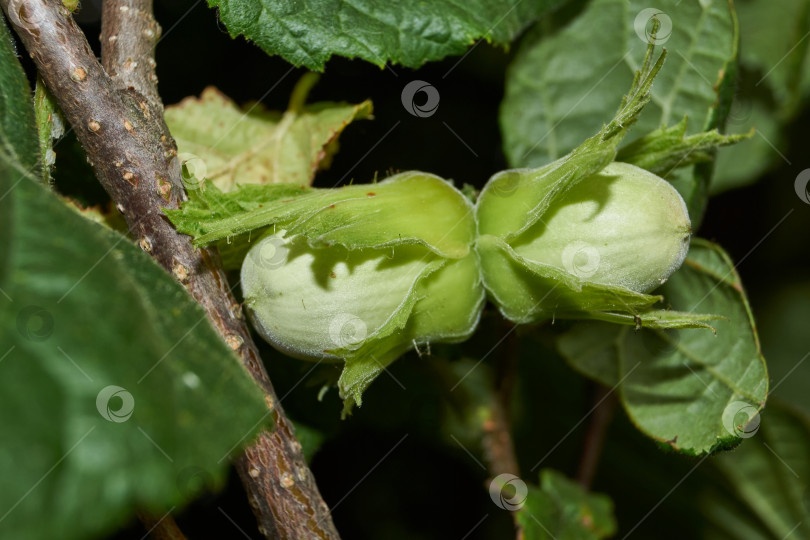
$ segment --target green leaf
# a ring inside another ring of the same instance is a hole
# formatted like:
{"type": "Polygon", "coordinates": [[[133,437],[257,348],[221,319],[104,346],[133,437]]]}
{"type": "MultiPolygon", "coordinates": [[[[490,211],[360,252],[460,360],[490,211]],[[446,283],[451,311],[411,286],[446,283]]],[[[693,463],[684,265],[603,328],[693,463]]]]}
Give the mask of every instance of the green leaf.
{"type": "Polygon", "coordinates": [[[763,3],[751,0],[735,1],[735,8],[739,17],[742,46],[740,61],[745,77],[739,86],[729,117],[729,130],[742,131],[754,127],[757,133],[751,140],[734,147],[723,149],[718,153],[716,177],[712,185],[712,194],[752,183],[762,176],[767,170],[784,160],[787,144],[783,131],[802,111],[810,96],[810,41],[807,34],[810,29],[810,1],[778,0],[763,3]]]}
{"type": "Polygon", "coordinates": [[[781,121],[787,121],[799,113],[803,101],[810,97],[810,43],[807,33],[810,28],[810,0],[775,0],[765,3],[749,0],[739,0],[735,5],[739,18],[743,46],[740,61],[747,67],[756,71],[756,85],[766,85],[774,95],[775,112],[781,121]]]}
{"type": "Polygon", "coordinates": [[[38,76],[35,90],[34,101],[34,106],[40,149],[40,153],[42,160],[41,167],[44,184],[52,184],[51,171],[55,163],[56,156],[53,150],[53,142],[63,136],[65,132],[65,125],[59,108],[54,97],[46,87],[43,81],[38,76]]]}
{"type": "Polygon", "coordinates": [[[687,119],[685,116],[682,121],[669,127],[655,130],[625,146],[618,154],[617,160],[635,165],[666,179],[677,169],[700,163],[710,162],[714,159],[712,150],[721,146],[727,146],[752,137],[753,131],[746,134],[727,136],[720,134],[716,129],[686,136],[687,119]]]}
{"type": "Polygon", "coordinates": [[[610,537],[616,533],[617,525],[613,512],[613,504],[608,495],[589,493],[578,484],[568,479],[559,472],[549,469],[543,469],[540,474],[540,487],[529,486],[524,506],[517,511],[517,520],[522,528],[523,536],[526,540],[596,540],[610,537]]]}
{"type": "Polygon", "coordinates": [[[347,0],[303,0],[294,4],[280,3],[273,0],[208,0],[209,6],[219,8],[219,16],[233,38],[241,34],[272,55],[280,55],[292,64],[322,71],[326,61],[334,55],[363,59],[382,67],[388,61],[416,68],[428,61],[461,54],[478,39],[503,45],[507,44],[538,16],[561,4],[564,0],[540,0],[529,2],[518,0],[470,0],[462,4],[451,0],[402,0],[395,2],[380,0],[351,1],[347,0]]]}
{"type": "Polygon", "coordinates": [[[810,282],[803,276],[800,281],[782,279],[777,290],[769,293],[761,309],[768,315],[761,320],[758,326],[764,350],[768,357],[769,373],[774,384],[771,390],[771,395],[800,408],[805,415],[810,415],[810,395],[807,391],[806,381],[810,379],[810,366],[806,335],[806,321],[810,319],[810,282]]]}
{"type": "Polygon", "coordinates": [[[193,496],[181,480],[192,471],[203,471],[210,487],[221,486],[228,469],[227,453],[250,441],[266,411],[259,391],[230,350],[210,326],[203,311],[171,277],[124,237],[77,215],[46,190],[26,178],[6,198],[13,200],[9,227],[2,228],[3,244],[11,244],[4,256],[0,318],[4,331],[0,340],[0,424],[5,435],[0,454],[0,475],[5,479],[0,499],[0,530],[8,538],[84,538],[114,529],[132,516],[137,508],[159,516],[193,496]],[[49,519],[41,519],[46,507],[49,519]]]}
{"type": "Polygon", "coordinates": [[[684,265],[661,290],[674,309],[689,312],[699,310],[724,316],[727,320],[715,320],[716,335],[705,330],[643,330],[636,332],[629,328],[610,327],[602,323],[580,323],[559,340],[560,351],[575,369],[607,385],[618,388],[623,406],[633,422],[649,436],[678,451],[694,455],[703,454],[738,442],[743,428],[734,424],[734,412],[746,406],[754,413],[762,409],[767,395],[768,381],[766,366],[761,354],[753,320],[739,277],[727,255],[717,246],[696,238],[684,265]]]}
{"type": "Polygon", "coordinates": [[[199,489],[192,480],[200,479],[207,488],[221,486],[228,470],[228,453],[251,440],[266,413],[261,393],[208,322],[203,311],[165,271],[124,237],[78,215],[40,184],[38,143],[31,98],[4,27],[0,21],[0,241],[0,415],[3,442],[0,448],[0,537],[24,540],[46,538],[76,539],[100,536],[131,520],[137,510],[159,516],[191,499],[199,489]]]}
{"type": "Polygon", "coordinates": [[[372,102],[365,101],[357,105],[325,102],[304,106],[303,102],[311,81],[304,79],[297,87],[288,110],[283,113],[267,111],[255,104],[243,110],[214,88],[209,87],[197,98],[190,97],[166,109],[166,122],[178,144],[178,158],[186,164],[187,176],[194,175],[186,181],[188,189],[196,189],[204,178],[212,182],[223,191],[232,191],[237,185],[290,183],[305,186],[310,185],[318,169],[327,165],[328,147],[335,142],[345,127],[352,121],[371,117],[372,102]]]}
{"type": "Polygon", "coordinates": [[[4,19],[0,22],[0,177],[10,182],[0,193],[0,198],[7,194],[7,190],[27,176],[36,177],[40,176],[40,158],[39,145],[36,133],[34,113],[31,104],[31,94],[24,71],[17,59],[13,38],[9,32],[4,19]]]}
{"type": "MultiPolygon", "coordinates": [[[[6,25],[5,19],[0,16],[0,231],[6,231],[10,229],[12,205],[9,193],[18,184],[32,179],[37,182],[40,177],[40,158],[33,111],[30,105],[31,94],[24,71],[17,59],[13,39],[6,25]]],[[[6,260],[11,241],[8,235],[0,234],[0,282],[6,277],[7,268],[2,262],[6,260]]],[[[0,288],[0,297],[6,296],[0,288]]]]}
{"type": "MultiPolygon", "coordinates": [[[[507,86],[500,119],[507,162],[514,167],[535,167],[543,165],[567,153],[612,115],[614,105],[623,93],[627,77],[638,67],[647,44],[644,23],[650,20],[649,4],[640,0],[595,0],[567,26],[550,34],[536,28],[525,41],[507,76],[507,86]]],[[[729,97],[718,100],[718,90],[725,90],[736,56],[736,35],[732,9],[726,0],[687,1],[665,0],[655,5],[661,25],[657,39],[671,52],[652,91],[651,102],[631,132],[640,136],[690,117],[690,134],[722,127],[729,97]]],[[[697,171],[696,178],[690,175],[675,184],[687,202],[693,221],[697,222],[705,203],[701,185],[706,183],[706,171],[697,171]]]]}
{"type": "Polygon", "coordinates": [[[810,420],[803,414],[791,409],[777,401],[770,401],[767,409],[763,414],[758,430],[749,432],[750,439],[743,442],[736,451],[724,453],[713,460],[713,465],[720,470],[736,495],[747,507],[747,514],[755,516],[765,527],[772,539],[797,538],[810,538],[810,508],[808,504],[808,479],[810,475],[810,420]]]}
{"type": "Polygon", "coordinates": [[[768,170],[785,158],[780,155],[780,149],[786,149],[785,140],[777,115],[763,100],[739,96],[729,119],[729,128],[734,130],[755,129],[754,136],[733,146],[720,149],[717,154],[714,178],[711,185],[711,193],[715,194],[749,184],[757,180],[768,170]]]}

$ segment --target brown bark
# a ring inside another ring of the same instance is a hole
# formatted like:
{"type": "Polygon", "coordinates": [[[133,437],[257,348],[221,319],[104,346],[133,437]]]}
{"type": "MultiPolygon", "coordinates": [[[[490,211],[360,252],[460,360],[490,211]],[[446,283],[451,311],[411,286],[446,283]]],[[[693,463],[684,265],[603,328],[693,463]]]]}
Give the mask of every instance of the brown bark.
{"type": "Polygon", "coordinates": [[[214,328],[235,352],[266,395],[266,403],[275,422],[273,431],[265,431],[235,462],[264,536],[271,538],[339,538],[330,515],[306,463],[291,424],[281,408],[240,309],[230,291],[216,250],[192,248],[190,238],[177,232],[160,208],[176,208],[186,197],[173,140],[163,120],[163,111],[155,86],[153,53],[160,31],[152,15],[152,0],[105,0],[102,42],[104,67],[100,65],[68,10],[57,0],[0,0],[1,5],[78,137],[99,180],[125,218],[135,242],[176,278],[204,309],[214,328]]]}

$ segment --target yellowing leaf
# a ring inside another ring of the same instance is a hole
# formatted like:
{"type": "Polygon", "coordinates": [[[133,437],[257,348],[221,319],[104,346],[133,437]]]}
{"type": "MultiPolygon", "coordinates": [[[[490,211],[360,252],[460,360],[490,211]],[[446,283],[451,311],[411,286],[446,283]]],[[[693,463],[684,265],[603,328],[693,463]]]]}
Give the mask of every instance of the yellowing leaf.
{"type": "Polygon", "coordinates": [[[324,102],[306,106],[294,103],[285,113],[264,110],[258,103],[242,109],[226,96],[213,87],[205,89],[199,98],[189,97],[166,110],[166,121],[177,142],[181,161],[194,160],[194,172],[198,179],[207,178],[223,191],[231,191],[237,184],[291,183],[299,185],[310,185],[318,169],[325,167],[328,155],[328,146],[336,140],[344,128],[355,119],[370,118],[373,104],[367,100],[357,105],[341,103],[324,102]]]}

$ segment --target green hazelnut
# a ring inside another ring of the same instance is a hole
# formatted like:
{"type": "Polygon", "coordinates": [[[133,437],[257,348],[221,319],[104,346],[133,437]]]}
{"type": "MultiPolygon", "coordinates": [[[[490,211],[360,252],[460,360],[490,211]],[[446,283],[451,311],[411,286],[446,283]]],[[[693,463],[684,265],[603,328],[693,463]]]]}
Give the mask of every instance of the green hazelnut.
{"type": "Polygon", "coordinates": [[[433,342],[463,341],[475,330],[485,297],[477,255],[473,249],[475,229],[472,204],[445,180],[423,173],[404,173],[374,185],[329,191],[323,200],[316,199],[286,229],[264,236],[249,251],[241,268],[241,284],[249,316],[259,334],[280,351],[296,357],[318,361],[345,361],[345,368],[338,384],[347,403],[360,402],[361,394],[375,376],[403,352],[433,342]]]}
{"type": "Polygon", "coordinates": [[[520,190],[536,189],[537,171],[507,171],[496,176],[483,192],[478,202],[479,232],[478,248],[482,259],[485,285],[494,301],[508,318],[521,322],[570,313],[644,306],[644,294],[661,285],[682,264],[689,247],[691,226],[685,202],[671,184],[646,170],[624,163],[612,162],[598,173],[579,180],[568,189],[555,195],[531,222],[522,221],[505,210],[512,204],[524,216],[531,213],[520,190]]]}

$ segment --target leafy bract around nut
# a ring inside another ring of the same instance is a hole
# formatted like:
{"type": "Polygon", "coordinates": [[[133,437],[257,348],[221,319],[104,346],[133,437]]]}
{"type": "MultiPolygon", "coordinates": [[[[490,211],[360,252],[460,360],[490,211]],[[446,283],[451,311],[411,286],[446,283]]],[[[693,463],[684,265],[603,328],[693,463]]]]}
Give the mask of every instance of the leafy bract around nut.
{"type": "Polygon", "coordinates": [[[687,253],[690,235],[690,224],[685,204],[675,189],[665,181],[648,172],[631,165],[614,162],[597,174],[587,177],[556,198],[536,223],[511,240],[485,233],[496,226],[492,218],[480,223],[482,235],[478,241],[487,289],[506,317],[517,322],[527,322],[558,315],[597,311],[638,311],[655,303],[659,298],[643,294],[663,283],[681,264],[687,253]]]}
{"type": "Polygon", "coordinates": [[[522,324],[554,317],[598,318],[628,324],[662,327],[700,327],[713,317],[657,311],[649,309],[661,298],[644,294],[664,282],[681,264],[686,254],[691,230],[687,210],[680,196],[671,185],[649,172],[631,165],[615,162],[618,144],[649,98],[650,84],[661,66],[664,54],[652,65],[650,48],[644,65],[613,121],[563,158],[537,169],[507,170],[492,176],[475,206],[479,235],[476,245],[481,258],[484,283],[492,299],[507,318],[522,324]]]}
{"type": "Polygon", "coordinates": [[[379,373],[404,352],[413,347],[436,341],[448,342],[465,340],[476,327],[485,296],[481,283],[477,256],[472,248],[475,231],[472,207],[464,196],[443,179],[425,173],[411,172],[394,176],[377,184],[351,186],[334,190],[308,190],[296,198],[273,201],[239,217],[251,224],[276,225],[251,246],[242,266],[241,283],[247,310],[258,333],[280,351],[301,358],[319,361],[346,361],[338,385],[348,411],[354,403],[360,404],[362,393],[379,373]]]}

